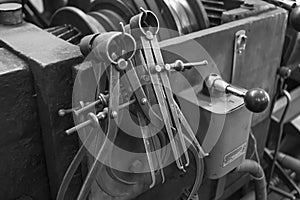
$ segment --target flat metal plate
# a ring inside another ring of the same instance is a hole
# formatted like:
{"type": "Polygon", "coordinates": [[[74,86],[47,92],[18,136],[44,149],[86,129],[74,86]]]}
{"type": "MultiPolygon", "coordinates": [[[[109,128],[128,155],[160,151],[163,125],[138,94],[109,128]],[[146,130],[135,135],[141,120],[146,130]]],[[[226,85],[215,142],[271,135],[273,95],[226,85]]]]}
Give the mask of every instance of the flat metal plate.
{"type": "Polygon", "coordinates": [[[187,89],[183,91],[178,94],[177,95],[183,99],[192,103],[206,110],[216,114],[226,114],[234,111],[234,110],[244,106],[244,102],[242,98],[231,95],[232,94],[222,96],[217,98],[215,97],[211,97],[204,95],[200,92],[199,87],[198,89],[194,87],[194,88],[187,89]],[[197,99],[192,96],[193,93],[197,94],[197,99]]]}

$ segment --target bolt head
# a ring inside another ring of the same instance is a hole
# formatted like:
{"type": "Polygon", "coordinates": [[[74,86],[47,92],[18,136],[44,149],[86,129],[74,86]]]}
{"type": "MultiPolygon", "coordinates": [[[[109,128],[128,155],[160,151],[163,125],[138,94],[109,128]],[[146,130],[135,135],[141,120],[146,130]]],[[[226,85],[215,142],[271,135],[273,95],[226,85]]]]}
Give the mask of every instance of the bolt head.
{"type": "Polygon", "coordinates": [[[154,37],[151,31],[147,31],[146,33],[146,37],[148,40],[152,40],[154,37]]]}
{"type": "Polygon", "coordinates": [[[127,68],[128,64],[128,62],[124,59],[122,58],[117,61],[117,62],[119,70],[125,70],[127,68]]]}
{"type": "Polygon", "coordinates": [[[162,71],[162,67],[158,65],[155,66],[155,71],[157,72],[161,72],[162,71]]]}

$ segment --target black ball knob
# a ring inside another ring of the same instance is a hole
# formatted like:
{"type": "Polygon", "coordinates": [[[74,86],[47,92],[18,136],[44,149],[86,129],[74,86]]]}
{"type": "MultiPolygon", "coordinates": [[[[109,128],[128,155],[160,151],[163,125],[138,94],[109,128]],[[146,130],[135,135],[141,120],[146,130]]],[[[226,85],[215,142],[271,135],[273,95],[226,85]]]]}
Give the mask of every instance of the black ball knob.
{"type": "Polygon", "coordinates": [[[293,8],[290,14],[290,23],[293,28],[297,31],[300,32],[300,6],[295,6],[297,7],[293,8]]]}
{"type": "Polygon", "coordinates": [[[269,102],[270,102],[270,98],[267,92],[262,89],[258,88],[254,88],[256,89],[251,89],[246,92],[244,99],[245,104],[246,108],[252,112],[257,113],[263,112],[268,106],[269,102]]]}

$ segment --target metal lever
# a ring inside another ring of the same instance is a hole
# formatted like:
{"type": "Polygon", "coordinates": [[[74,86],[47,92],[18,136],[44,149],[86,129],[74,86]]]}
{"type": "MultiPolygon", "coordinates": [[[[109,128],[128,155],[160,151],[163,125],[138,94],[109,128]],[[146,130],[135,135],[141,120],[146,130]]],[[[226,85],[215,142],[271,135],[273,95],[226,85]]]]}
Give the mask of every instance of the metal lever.
{"type": "Polygon", "coordinates": [[[250,112],[258,113],[262,112],[267,108],[270,101],[270,98],[268,94],[265,90],[258,88],[251,89],[249,90],[245,93],[241,94],[241,91],[240,91],[236,88],[230,85],[226,88],[226,92],[229,93],[239,96],[244,98],[245,105],[250,112]]]}
{"type": "Polygon", "coordinates": [[[149,138],[150,138],[149,131],[149,127],[145,126],[145,121],[140,113],[137,113],[138,119],[141,127],[141,131],[143,139],[145,149],[149,166],[152,182],[149,187],[149,188],[153,188],[155,185],[156,184],[155,169],[151,153],[151,148],[149,138]]]}
{"type": "Polygon", "coordinates": [[[166,64],[162,66],[160,65],[156,65],[151,68],[151,71],[154,72],[160,73],[161,71],[165,70],[169,71],[173,70],[180,71],[185,71],[187,69],[191,69],[192,67],[199,66],[205,66],[209,63],[207,62],[209,61],[205,60],[197,62],[185,63],[184,62],[180,60],[176,60],[174,63],[166,64]]]}
{"type": "Polygon", "coordinates": [[[215,74],[210,74],[206,79],[205,83],[206,83],[207,88],[211,90],[212,91],[214,90],[228,94],[232,94],[236,96],[240,97],[244,99],[245,105],[250,112],[258,113],[262,112],[267,108],[270,101],[270,98],[268,94],[265,90],[258,88],[256,88],[248,90],[236,87],[224,81],[219,75],[215,74]]]}
{"type": "Polygon", "coordinates": [[[197,62],[185,63],[181,60],[176,60],[174,63],[168,64],[165,65],[165,69],[168,70],[184,71],[186,69],[191,69],[192,67],[199,66],[205,66],[209,63],[207,62],[209,61],[205,60],[197,62]]]}
{"type": "Polygon", "coordinates": [[[59,116],[65,116],[67,114],[73,113],[77,116],[82,113],[100,104],[104,106],[105,108],[107,105],[107,103],[109,99],[109,95],[105,95],[101,93],[100,93],[98,97],[98,100],[94,101],[95,102],[91,102],[85,103],[81,101],[81,103],[80,101],[81,106],[75,108],[67,109],[60,109],[58,112],[59,116]]]}
{"type": "Polygon", "coordinates": [[[96,115],[93,113],[89,113],[88,116],[89,120],[86,121],[71,128],[67,130],[66,129],[66,134],[69,135],[83,128],[91,125],[97,127],[99,125],[99,121],[97,120],[101,120],[107,117],[108,110],[107,106],[104,110],[96,115]]]}
{"type": "MultiPolygon", "coordinates": [[[[99,124],[99,120],[102,120],[106,118],[107,116],[108,110],[107,106],[106,108],[104,108],[102,112],[100,112],[96,115],[93,113],[89,113],[88,115],[89,119],[87,121],[83,122],[82,123],[75,126],[67,130],[66,129],[66,134],[70,135],[71,134],[76,131],[88,126],[92,125],[93,126],[98,126],[99,124]]],[[[119,106],[118,109],[122,109],[129,106],[135,102],[135,100],[132,100],[119,106]]]]}

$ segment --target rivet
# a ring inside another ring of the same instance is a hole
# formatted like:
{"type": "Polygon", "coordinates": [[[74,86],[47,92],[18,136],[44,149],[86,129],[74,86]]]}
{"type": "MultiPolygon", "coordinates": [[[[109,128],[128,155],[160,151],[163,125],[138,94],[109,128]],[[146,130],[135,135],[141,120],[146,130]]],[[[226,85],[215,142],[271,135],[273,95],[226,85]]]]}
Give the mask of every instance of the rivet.
{"type": "Polygon", "coordinates": [[[111,114],[111,118],[116,118],[118,115],[119,114],[115,111],[112,111],[111,114]]]}
{"type": "Polygon", "coordinates": [[[146,38],[150,40],[154,39],[153,38],[153,36],[152,32],[148,31],[146,33],[146,38]]]}
{"type": "Polygon", "coordinates": [[[145,105],[148,101],[146,98],[142,98],[141,100],[141,104],[145,105]]]}
{"type": "Polygon", "coordinates": [[[125,59],[121,58],[122,59],[119,59],[117,63],[118,63],[118,68],[121,70],[125,70],[127,68],[128,64],[128,63],[125,59]]]}

